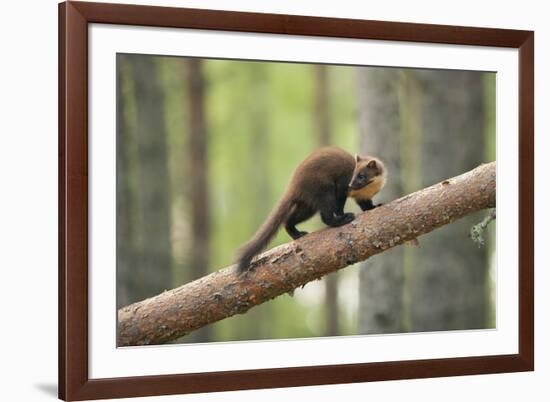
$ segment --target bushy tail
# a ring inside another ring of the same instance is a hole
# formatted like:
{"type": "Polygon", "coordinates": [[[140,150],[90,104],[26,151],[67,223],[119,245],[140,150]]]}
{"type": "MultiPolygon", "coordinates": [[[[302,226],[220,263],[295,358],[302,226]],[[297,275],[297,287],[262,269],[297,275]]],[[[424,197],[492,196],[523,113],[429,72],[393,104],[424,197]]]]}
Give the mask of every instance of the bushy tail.
{"type": "Polygon", "coordinates": [[[282,223],[286,220],[290,213],[293,206],[291,198],[285,195],[278,203],[266,220],[251,239],[240,248],[237,255],[238,271],[243,272],[247,270],[253,257],[264,249],[275,234],[282,223]]]}

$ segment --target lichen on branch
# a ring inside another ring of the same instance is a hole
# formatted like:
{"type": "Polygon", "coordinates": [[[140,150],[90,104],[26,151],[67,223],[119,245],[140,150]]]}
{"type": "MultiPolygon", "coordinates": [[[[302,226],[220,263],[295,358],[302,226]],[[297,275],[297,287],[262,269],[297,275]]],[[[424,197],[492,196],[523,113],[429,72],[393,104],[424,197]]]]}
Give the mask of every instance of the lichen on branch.
{"type": "Polygon", "coordinates": [[[490,222],[496,219],[496,209],[493,209],[479,224],[473,225],[470,231],[470,236],[473,241],[480,247],[484,246],[485,240],[483,234],[490,222]]]}

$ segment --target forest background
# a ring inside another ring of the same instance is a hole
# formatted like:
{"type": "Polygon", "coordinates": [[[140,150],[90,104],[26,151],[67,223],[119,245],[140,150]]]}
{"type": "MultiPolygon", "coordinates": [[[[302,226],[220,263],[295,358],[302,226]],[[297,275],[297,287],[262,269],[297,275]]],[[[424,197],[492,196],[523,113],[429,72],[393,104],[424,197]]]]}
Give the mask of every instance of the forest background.
{"type": "MultiPolygon", "coordinates": [[[[495,73],[481,72],[342,66],[225,60],[119,54],[117,58],[117,304],[119,308],[198,278],[233,262],[237,248],[252,236],[282,194],[293,169],[312,150],[323,145],[333,144],[353,153],[376,155],[386,163],[389,183],[374,201],[386,202],[471,169],[484,162],[495,160],[495,73]]],[[[249,311],[197,330],[176,342],[204,342],[495,328],[495,224],[491,224],[486,247],[479,247],[468,238],[470,227],[483,219],[483,211],[419,238],[419,246],[403,245],[316,281],[249,311]]],[[[317,216],[301,226],[310,232],[324,227],[317,216]]],[[[291,241],[283,229],[269,247],[291,241]]],[[[345,211],[361,212],[349,200],[345,211]]]]}

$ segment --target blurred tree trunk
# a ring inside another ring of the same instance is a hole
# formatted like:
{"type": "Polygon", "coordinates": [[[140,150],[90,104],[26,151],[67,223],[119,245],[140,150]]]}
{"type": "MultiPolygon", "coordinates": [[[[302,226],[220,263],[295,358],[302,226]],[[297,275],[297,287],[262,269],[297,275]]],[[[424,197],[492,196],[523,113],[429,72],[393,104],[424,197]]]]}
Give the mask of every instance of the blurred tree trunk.
{"type": "MultiPolygon", "coordinates": [[[[254,227],[251,232],[257,229],[268,215],[272,207],[271,194],[271,176],[269,167],[270,155],[270,144],[269,133],[270,129],[269,118],[269,85],[267,67],[265,63],[250,62],[246,64],[247,86],[245,97],[245,102],[249,125],[251,142],[250,156],[253,169],[250,171],[253,195],[251,199],[255,200],[250,206],[250,210],[254,227]]],[[[268,303],[250,311],[250,316],[245,325],[241,326],[242,339],[263,339],[270,338],[273,312],[273,306],[268,303]]]]}
{"type": "MultiPolygon", "coordinates": [[[[483,77],[484,91],[484,106],[485,156],[485,160],[492,161],[496,160],[496,73],[485,73],[483,77]]],[[[489,266],[486,281],[487,307],[488,305],[487,316],[487,327],[496,328],[496,314],[495,301],[496,285],[495,281],[496,275],[496,260],[495,256],[496,250],[496,225],[489,225],[486,236],[487,258],[489,266]]]]}
{"type": "MultiPolygon", "coordinates": [[[[190,192],[191,198],[192,242],[190,264],[194,280],[208,274],[210,247],[210,221],[208,179],[208,137],[205,107],[205,83],[202,59],[188,59],[187,68],[188,90],[190,124],[189,129],[189,148],[188,159],[189,163],[188,174],[191,185],[190,192]]],[[[196,334],[195,341],[204,342],[211,340],[211,330],[208,326],[196,334]]]]}
{"type": "Polygon", "coordinates": [[[326,146],[331,144],[332,140],[332,124],[330,104],[330,94],[329,71],[329,67],[325,65],[315,65],[315,123],[316,121],[315,127],[318,138],[317,142],[319,146],[326,146]]]}
{"type": "MultiPolygon", "coordinates": [[[[404,171],[409,176],[407,192],[416,190],[476,166],[485,159],[484,135],[485,123],[484,117],[483,76],[476,72],[433,70],[408,70],[404,98],[409,100],[403,107],[410,110],[403,112],[416,118],[408,120],[408,137],[413,136],[408,143],[420,143],[423,149],[417,154],[409,152],[404,171]],[[422,87],[423,97],[414,96],[414,91],[419,92],[418,86],[422,87]],[[422,132],[422,139],[414,138],[415,134],[422,132]],[[441,153],[447,156],[441,159],[441,153]]],[[[487,325],[489,304],[487,280],[489,265],[487,248],[477,248],[468,238],[469,228],[480,220],[480,215],[475,215],[438,230],[420,239],[420,248],[408,250],[411,260],[405,270],[407,293],[406,301],[411,331],[429,331],[474,328],[483,328],[487,325]]]]}
{"type": "MultiPolygon", "coordinates": [[[[325,65],[314,65],[315,73],[315,132],[317,135],[317,142],[318,146],[326,146],[331,144],[332,140],[332,124],[330,102],[329,68],[325,65]]],[[[338,272],[329,275],[324,279],[325,293],[325,321],[326,325],[325,332],[325,336],[334,336],[339,335],[338,286],[338,272]]]]}
{"type": "MultiPolygon", "coordinates": [[[[398,179],[402,173],[399,136],[400,125],[397,86],[399,75],[398,70],[383,68],[370,68],[358,67],[356,71],[358,97],[359,147],[361,154],[379,156],[384,162],[388,172],[388,181],[380,196],[387,202],[404,195],[401,181],[398,179]]],[[[403,331],[403,302],[402,298],[403,286],[403,247],[398,247],[373,257],[361,264],[359,272],[359,295],[358,332],[362,334],[385,333],[394,333],[403,331]]]]}
{"type": "Polygon", "coordinates": [[[132,129],[131,124],[132,117],[130,111],[130,106],[133,101],[133,88],[129,79],[129,66],[125,55],[117,55],[117,131],[116,146],[117,152],[116,167],[117,171],[116,180],[117,191],[116,204],[117,211],[116,215],[117,281],[117,308],[127,305],[132,299],[130,285],[131,278],[130,271],[135,265],[133,256],[135,251],[132,214],[133,198],[131,192],[130,179],[130,166],[129,137],[132,129]]]}
{"type": "Polygon", "coordinates": [[[166,140],[168,147],[168,163],[170,175],[171,201],[171,237],[172,259],[172,276],[173,286],[193,280],[188,259],[191,254],[190,201],[190,184],[188,179],[189,175],[187,168],[189,115],[187,93],[187,76],[184,72],[186,68],[186,58],[166,57],[159,57],[157,66],[164,97],[166,140]]]}
{"type": "MultiPolygon", "coordinates": [[[[400,128],[398,138],[400,142],[400,160],[401,166],[400,173],[401,191],[405,194],[421,189],[422,179],[422,171],[421,162],[423,158],[422,153],[422,122],[424,117],[421,109],[423,93],[416,78],[415,70],[409,69],[401,69],[396,84],[399,103],[399,110],[400,128]]],[[[417,252],[415,248],[407,247],[402,250],[403,287],[402,292],[402,331],[411,331],[412,326],[410,309],[411,305],[410,284],[410,277],[415,274],[414,268],[417,264],[417,252]]]]}
{"type": "Polygon", "coordinates": [[[127,57],[129,67],[127,72],[131,77],[135,106],[133,134],[119,138],[127,142],[123,145],[119,142],[123,148],[134,146],[136,150],[136,161],[132,163],[133,171],[128,173],[127,181],[134,175],[135,197],[137,204],[135,214],[132,218],[132,228],[136,240],[132,270],[129,274],[128,287],[128,294],[131,300],[138,300],[151,296],[169,288],[172,282],[170,230],[170,191],[166,144],[166,133],[164,123],[164,103],[155,60],[150,56],[133,55],[127,57]]]}

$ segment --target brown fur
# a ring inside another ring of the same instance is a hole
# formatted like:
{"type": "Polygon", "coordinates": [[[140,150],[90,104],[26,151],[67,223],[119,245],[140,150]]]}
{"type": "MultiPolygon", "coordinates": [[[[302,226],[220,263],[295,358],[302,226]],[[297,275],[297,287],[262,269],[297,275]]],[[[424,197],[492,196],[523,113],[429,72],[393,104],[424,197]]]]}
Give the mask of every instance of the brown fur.
{"type": "Polygon", "coordinates": [[[353,198],[357,201],[370,200],[384,187],[386,179],[386,171],[383,162],[376,158],[369,156],[362,157],[356,154],[355,161],[356,159],[356,164],[350,186],[349,197],[353,198]],[[363,173],[368,180],[368,184],[363,186],[359,182],[357,190],[353,188],[353,184],[357,181],[359,173],[363,173]]]}
{"type": "Polygon", "coordinates": [[[297,224],[310,218],[319,210],[323,222],[330,226],[340,226],[352,221],[354,217],[352,213],[344,213],[343,208],[348,195],[354,197],[358,202],[377,193],[384,185],[382,162],[374,158],[366,158],[354,157],[344,150],[334,147],[324,147],[313,152],[303,161],[299,164],[293,173],[287,188],[280,201],[256,233],[239,251],[237,258],[239,272],[246,271],[253,257],[265,248],[280,226],[284,223],[287,231],[292,238],[297,239],[307,233],[296,230],[297,224]],[[359,188],[359,177],[364,176],[373,180],[364,188],[359,188]],[[351,184],[357,187],[352,189],[353,194],[349,194],[351,184]]]}

